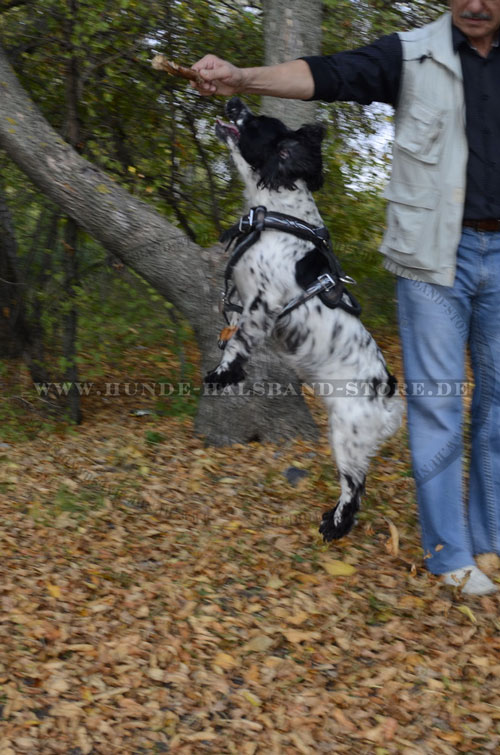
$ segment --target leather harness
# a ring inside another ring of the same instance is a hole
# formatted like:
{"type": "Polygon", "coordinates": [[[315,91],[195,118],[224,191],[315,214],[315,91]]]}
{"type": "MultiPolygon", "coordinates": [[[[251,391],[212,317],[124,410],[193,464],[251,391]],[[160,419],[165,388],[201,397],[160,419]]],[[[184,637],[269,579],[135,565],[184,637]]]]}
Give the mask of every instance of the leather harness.
{"type": "Polygon", "coordinates": [[[316,227],[298,218],[279,212],[268,212],[265,206],[256,206],[222,234],[219,241],[227,243],[226,252],[236,243],[225,270],[225,289],[222,295],[222,311],[227,322],[227,312],[242,312],[243,308],[230,300],[236,288],[231,285],[232,274],[235,266],[250,247],[257,242],[263,230],[270,229],[285,232],[312,243],[317,251],[321,253],[324,272],[317,277],[315,282],[305,288],[304,292],[290,301],[277,316],[283,317],[313,297],[318,295],[323,303],[331,309],[338,307],[359,318],[362,309],[354,296],[345,288],[344,284],[356,284],[355,280],[343,273],[341,266],[334,253],[329,233],[325,226],[316,227]]]}

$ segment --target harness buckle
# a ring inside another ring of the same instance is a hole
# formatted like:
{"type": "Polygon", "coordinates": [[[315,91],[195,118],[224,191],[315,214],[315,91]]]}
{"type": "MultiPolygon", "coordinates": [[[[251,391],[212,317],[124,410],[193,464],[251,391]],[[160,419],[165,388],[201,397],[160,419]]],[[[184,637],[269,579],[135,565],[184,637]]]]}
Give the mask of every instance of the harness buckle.
{"type": "Polygon", "coordinates": [[[238,225],[239,233],[245,233],[251,230],[257,225],[258,230],[263,230],[263,224],[267,211],[267,207],[262,206],[251,207],[247,215],[241,217],[238,225]]]}
{"type": "MultiPolygon", "coordinates": [[[[321,291],[327,292],[333,289],[336,285],[335,281],[330,274],[326,273],[319,276],[318,275],[316,287],[319,283],[321,285],[317,288],[321,291]]],[[[310,290],[315,286],[312,286],[310,290]]]]}
{"type": "Polygon", "coordinates": [[[239,232],[242,233],[246,231],[246,230],[250,230],[253,226],[254,216],[254,208],[251,208],[246,216],[241,216],[239,223],[239,232]]]}
{"type": "Polygon", "coordinates": [[[225,291],[221,291],[218,303],[218,310],[220,314],[223,314],[224,312],[227,296],[225,291]]]}

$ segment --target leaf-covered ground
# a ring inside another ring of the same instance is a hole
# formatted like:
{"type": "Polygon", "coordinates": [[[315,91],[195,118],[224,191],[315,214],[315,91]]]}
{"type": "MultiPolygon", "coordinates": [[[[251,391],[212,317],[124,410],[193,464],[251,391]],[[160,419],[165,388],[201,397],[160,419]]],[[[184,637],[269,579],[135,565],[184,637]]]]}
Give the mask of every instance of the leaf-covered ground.
{"type": "MultiPolygon", "coordinates": [[[[43,431],[31,440],[11,440],[0,444],[0,755],[191,753],[239,754],[389,753],[483,753],[500,751],[500,626],[498,597],[465,598],[444,587],[423,569],[404,431],[383,448],[373,464],[359,525],[346,540],[325,546],[317,531],[322,512],[336,499],[338,488],[326,438],[316,445],[296,440],[274,446],[253,444],[225,449],[206,448],[193,434],[191,420],[154,414],[134,415],[130,411],[155,407],[155,399],[147,396],[107,400],[94,395],[84,400],[85,422],[80,428],[43,431]],[[291,467],[308,473],[291,485],[291,467]]],[[[144,381],[144,353],[130,362],[131,381],[136,365],[144,381]]]]}

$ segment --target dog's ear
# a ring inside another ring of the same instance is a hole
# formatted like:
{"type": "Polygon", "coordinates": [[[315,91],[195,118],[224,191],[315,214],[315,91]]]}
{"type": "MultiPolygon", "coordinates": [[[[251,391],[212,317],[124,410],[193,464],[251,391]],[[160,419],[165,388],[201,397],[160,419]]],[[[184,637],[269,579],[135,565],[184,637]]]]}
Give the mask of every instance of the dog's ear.
{"type": "Polygon", "coordinates": [[[295,181],[300,178],[304,179],[312,192],[322,187],[323,179],[322,166],[321,143],[325,135],[325,127],[320,123],[305,124],[296,131],[289,134],[280,142],[278,152],[279,175],[283,185],[287,188],[295,188],[295,181]]]}
{"type": "Polygon", "coordinates": [[[296,137],[302,140],[304,140],[320,145],[326,134],[326,127],[321,123],[315,123],[313,124],[305,124],[298,129],[295,133],[296,137]]]}
{"type": "Polygon", "coordinates": [[[301,179],[305,180],[311,192],[318,189],[322,186],[322,167],[321,144],[325,131],[324,127],[320,123],[304,125],[296,131],[287,130],[275,144],[271,154],[265,155],[262,165],[257,168],[260,175],[259,186],[275,190],[282,188],[292,190],[296,188],[296,180],[301,179]]]}

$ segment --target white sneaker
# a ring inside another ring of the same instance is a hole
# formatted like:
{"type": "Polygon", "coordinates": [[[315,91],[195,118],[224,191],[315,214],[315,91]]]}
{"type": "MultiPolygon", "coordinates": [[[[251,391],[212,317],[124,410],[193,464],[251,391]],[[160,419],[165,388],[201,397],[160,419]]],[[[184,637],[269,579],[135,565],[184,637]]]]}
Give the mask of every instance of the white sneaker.
{"type": "Polygon", "coordinates": [[[473,564],[442,574],[444,584],[460,588],[463,594],[476,595],[486,595],[494,593],[498,590],[497,586],[474,564],[473,564]]]}

